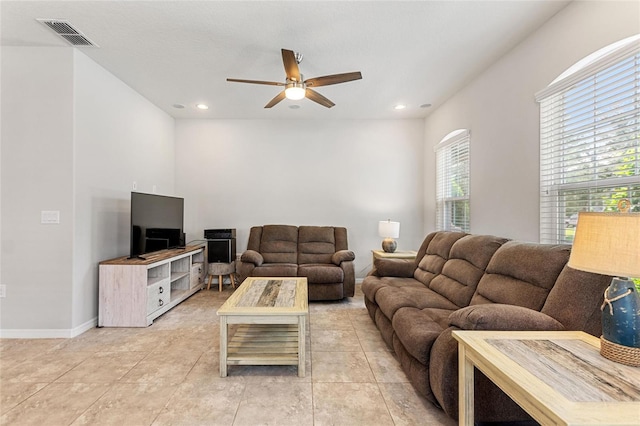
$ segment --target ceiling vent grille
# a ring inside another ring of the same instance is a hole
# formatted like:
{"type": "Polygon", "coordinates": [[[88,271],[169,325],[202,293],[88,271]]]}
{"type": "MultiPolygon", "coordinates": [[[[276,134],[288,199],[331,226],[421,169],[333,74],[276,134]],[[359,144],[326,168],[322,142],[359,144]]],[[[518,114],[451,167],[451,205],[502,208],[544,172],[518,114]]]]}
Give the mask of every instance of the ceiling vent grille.
{"type": "Polygon", "coordinates": [[[73,27],[68,21],[52,19],[36,19],[40,22],[48,27],[70,44],[74,46],[89,47],[98,47],[98,45],[85,36],[82,32],[73,27]]]}

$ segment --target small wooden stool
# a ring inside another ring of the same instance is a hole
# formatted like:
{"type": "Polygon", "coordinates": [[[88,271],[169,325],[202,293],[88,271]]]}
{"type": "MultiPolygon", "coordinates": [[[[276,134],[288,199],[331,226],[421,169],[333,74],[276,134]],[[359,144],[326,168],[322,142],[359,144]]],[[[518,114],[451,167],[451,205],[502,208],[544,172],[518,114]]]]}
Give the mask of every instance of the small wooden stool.
{"type": "Polygon", "coordinates": [[[219,292],[223,291],[222,290],[223,280],[223,276],[228,275],[230,279],[232,285],[235,290],[235,281],[234,277],[235,271],[235,262],[231,263],[209,263],[208,270],[209,277],[207,289],[209,290],[211,285],[212,280],[214,275],[218,275],[219,292]]]}

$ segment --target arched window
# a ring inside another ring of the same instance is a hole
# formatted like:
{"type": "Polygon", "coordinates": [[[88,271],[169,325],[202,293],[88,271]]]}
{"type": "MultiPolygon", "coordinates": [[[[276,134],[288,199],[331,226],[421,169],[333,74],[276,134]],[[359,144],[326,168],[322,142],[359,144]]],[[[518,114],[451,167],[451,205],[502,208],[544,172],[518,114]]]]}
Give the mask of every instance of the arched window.
{"type": "Polygon", "coordinates": [[[572,243],[578,213],[582,211],[615,211],[619,199],[630,199],[633,211],[640,211],[640,34],[610,45],[585,58],[562,74],[548,87],[536,95],[540,108],[540,240],[544,243],[572,243]]]}
{"type": "Polygon", "coordinates": [[[447,134],[435,148],[436,154],[436,229],[441,230],[452,230],[469,232],[470,226],[469,179],[469,149],[470,135],[468,130],[460,129],[447,134]]]}

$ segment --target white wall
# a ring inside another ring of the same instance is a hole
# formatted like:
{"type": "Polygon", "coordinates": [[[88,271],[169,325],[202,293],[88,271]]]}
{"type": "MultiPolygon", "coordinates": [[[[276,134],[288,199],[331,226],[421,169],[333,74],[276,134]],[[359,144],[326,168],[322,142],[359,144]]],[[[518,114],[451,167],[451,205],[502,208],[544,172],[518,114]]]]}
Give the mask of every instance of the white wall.
{"type": "MultiPolygon", "coordinates": [[[[570,4],[534,33],[441,106],[430,114],[425,123],[425,163],[427,169],[435,168],[434,146],[450,131],[465,127],[471,131],[471,232],[493,234],[528,241],[539,241],[539,109],[534,97],[535,93],[544,88],[560,74],[580,59],[611,43],[640,32],[640,2],[577,1],[570,4]]],[[[425,216],[425,233],[435,229],[435,175],[429,172],[425,178],[426,197],[425,216]]]]}
{"type": "Polygon", "coordinates": [[[98,289],[97,267],[98,261],[129,254],[129,202],[132,182],[137,180],[138,190],[149,192],[156,186],[158,193],[172,193],[174,189],[174,120],[80,52],[72,48],[2,47],[2,166],[1,170],[2,228],[2,284],[7,285],[7,297],[0,300],[0,336],[5,337],[70,337],[96,325],[98,289]],[[60,225],[40,225],[40,210],[60,210],[60,225]]]}
{"type": "Polygon", "coordinates": [[[73,202],[73,55],[71,49],[59,48],[24,48],[2,47],[1,144],[2,153],[1,182],[2,212],[1,258],[2,284],[6,285],[7,297],[0,300],[0,329],[20,328],[32,330],[69,328],[71,321],[73,202]],[[41,225],[41,210],[56,210],[60,212],[60,225],[41,225]]]}
{"type": "Polygon", "coordinates": [[[188,240],[202,239],[204,228],[237,228],[238,253],[245,251],[250,227],[264,224],[327,225],[348,227],[349,246],[356,254],[356,274],[363,277],[371,266],[371,250],[380,248],[381,240],[377,234],[377,221],[389,218],[401,222],[398,250],[417,249],[424,237],[422,230],[423,200],[423,120],[286,120],[176,120],[176,192],[185,198],[185,221],[188,240]]]}
{"type": "Polygon", "coordinates": [[[137,183],[137,191],[152,193],[155,185],[157,193],[174,195],[174,119],[169,116],[78,50],[75,50],[74,73],[75,129],[75,222],[73,260],[73,309],[72,327],[81,329],[92,324],[98,313],[98,263],[103,260],[129,254],[130,194],[133,182],[137,183]]]}

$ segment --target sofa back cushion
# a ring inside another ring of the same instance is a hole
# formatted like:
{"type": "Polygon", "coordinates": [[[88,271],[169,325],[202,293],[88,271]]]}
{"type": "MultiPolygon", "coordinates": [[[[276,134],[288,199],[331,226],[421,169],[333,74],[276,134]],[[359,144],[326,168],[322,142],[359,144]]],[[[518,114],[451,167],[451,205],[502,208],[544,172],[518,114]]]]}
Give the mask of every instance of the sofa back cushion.
{"type": "Polygon", "coordinates": [[[417,262],[417,267],[414,273],[414,278],[428,286],[431,281],[436,275],[440,274],[445,263],[449,258],[449,254],[454,243],[467,234],[460,232],[447,232],[443,231],[433,233],[428,235],[425,240],[429,242],[426,248],[421,247],[419,254],[424,250],[424,254],[417,262]]]}
{"type": "Polygon", "coordinates": [[[471,301],[471,305],[486,303],[500,303],[521,306],[540,311],[544,304],[548,294],[569,259],[570,245],[558,245],[527,243],[510,241],[502,245],[495,253],[488,265],[484,274],[479,283],[471,301]]]}
{"type": "Polygon", "coordinates": [[[486,235],[467,235],[455,242],[451,248],[448,259],[443,265],[441,273],[435,276],[427,286],[434,291],[445,297],[459,307],[464,307],[468,305],[493,255],[509,239],[486,235]]]}
{"type": "Polygon", "coordinates": [[[612,276],[590,273],[581,271],[565,266],[548,296],[545,302],[541,312],[554,318],[564,325],[565,329],[583,331],[598,337],[602,333],[601,312],[600,307],[602,303],[604,291],[611,282],[612,276]]]}
{"type": "Polygon", "coordinates": [[[297,260],[298,264],[327,264],[331,263],[331,257],[336,251],[336,241],[334,227],[308,226],[300,226],[298,229],[298,258],[297,260]]]}
{"type": "Polygon", "coordinates": [[[296,226],[282,225],[264,225],[262,229],[259,249],[257,251],[262,254],[265,263],[286,263],[297,264],[298,229],[296,226]]]}

